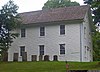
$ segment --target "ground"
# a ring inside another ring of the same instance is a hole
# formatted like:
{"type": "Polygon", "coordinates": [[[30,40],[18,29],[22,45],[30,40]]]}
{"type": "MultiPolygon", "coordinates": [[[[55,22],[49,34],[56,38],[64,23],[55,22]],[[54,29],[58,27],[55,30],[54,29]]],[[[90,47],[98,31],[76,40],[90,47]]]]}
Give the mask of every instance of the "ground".
{"type": "MultiPolygon", "coordinates": [[[[47,62],[43,61],[44,62],[0,62],[0,72],[65,72],[66,70],[66,63],[64,62],[58,62],[60,61],[54,62],[50,62],[52,61],[47,62]]],[[[69,66],[69,70],[100,70],[100,66],[99,62],[68,62],[69,66]]]]}

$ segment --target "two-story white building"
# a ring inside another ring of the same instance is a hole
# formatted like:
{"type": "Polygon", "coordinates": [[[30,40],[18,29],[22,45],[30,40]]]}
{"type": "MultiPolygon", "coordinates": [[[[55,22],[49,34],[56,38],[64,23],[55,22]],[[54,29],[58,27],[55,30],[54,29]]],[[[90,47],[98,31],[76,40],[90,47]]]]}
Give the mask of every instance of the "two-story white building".
{"type": "Polygon", "coordinates": [[[11,48],[9,48],[8,55],[8,61],[42,61],[40,60],[51,61],[74,61],[85,62],[89,62],[93,60],[92,53],[92,49],[91,32],[91,26],[92,22],[90,9],[89,6],[85,5],[83,6],[75,6],[60,8],[52,9],[48,10],[44,10],[28,12],[21,13],[18,15],[20,15],[22,20],[22,24],[21,27],[16,29],[15,31],[21,34],[20,35],[17,39],[14,40],[14,42],[12,44],[11,48]]]}

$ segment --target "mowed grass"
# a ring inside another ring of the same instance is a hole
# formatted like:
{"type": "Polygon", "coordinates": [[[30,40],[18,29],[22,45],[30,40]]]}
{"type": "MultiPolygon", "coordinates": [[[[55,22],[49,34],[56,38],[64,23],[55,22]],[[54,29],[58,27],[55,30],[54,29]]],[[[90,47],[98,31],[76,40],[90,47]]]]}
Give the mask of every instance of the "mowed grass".
{"type": "MultiPolygon", "coordinates": [[[[65,68],[66,63],[64,62],[58,62],[60,61],[56,62],[52,62],[54,61],[47,62],[43,61],[44,62],[0,62],[0,72],[66,72],[66,66],[65,68]]],[[[69,70],[100,70],[100,64],[97,63],[99,62],[68,62],[69,66],[69,70]]]]}

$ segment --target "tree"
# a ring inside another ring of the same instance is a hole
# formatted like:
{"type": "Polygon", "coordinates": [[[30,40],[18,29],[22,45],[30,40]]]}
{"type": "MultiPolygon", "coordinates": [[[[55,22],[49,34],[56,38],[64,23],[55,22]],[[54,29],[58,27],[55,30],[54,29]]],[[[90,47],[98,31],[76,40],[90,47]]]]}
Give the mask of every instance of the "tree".
{"type": "Polygon", "coordinates": [[[80,4],[76,2],[72,2],[69,0],[48,0],[44,5],[42,8],[43,9],[49,9],[62,7],[75,6],[79,6],[80,4]]]}
{"type": "Polygon", "coordinates": [[[96,32],[92,34],[93,46],[93,57],[94,61],[100,61],[100,34],[97,30],[96,32]]]}
{"type": "Polygon", "coordinates": [[[13,43],[13,38],[16,38],[18,35],[18,33],[13,33],[12,30],[13,30],[21,23],[18,21],[19,17],[17,11],[18,10],[18,6],[15,4],[14,3],[12,0],[9,0],[9,2],[3,6],[2,5],[2,9],[0,11],[0,45],[1,55],[4,61],[5,59],[5,54],[6,54],[8,50],[11,45],[12,41],[13,43]]]}
{"type": "Polygon", "coordinates": [[[95,23],[100,22],[100,1],[98,0],[89,0],[85,1],[85,3],[90,4],[92,11],[92,13],[94,14],[94,18],[93,16],[94,20],[94,24],[97,24],[95,23]]]}
{"type": "Polygon", "coordinates": [[[96,29],[96,25],[99,24],[100,24],[100,1],[98,0],[86,0],[85,3],[89,4],[91,6],[91,10],[94,15],[93,18],[94,25],[91,27],[93,27],[92,30],[93,28],[92,32],[93,31],[92,35],[93,45],[93,56],[94,60],[100,60],[100,31],[99,33],[96,29]]]}

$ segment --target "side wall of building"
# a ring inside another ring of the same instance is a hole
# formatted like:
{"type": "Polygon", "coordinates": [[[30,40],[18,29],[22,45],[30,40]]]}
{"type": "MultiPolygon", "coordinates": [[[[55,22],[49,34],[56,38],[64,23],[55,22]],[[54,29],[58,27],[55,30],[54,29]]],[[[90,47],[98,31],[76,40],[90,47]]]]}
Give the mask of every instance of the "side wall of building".
{"type": "Polygon", "coordinates": [[[89,21],[89,17],[88,13],[86,13],[83,24],[81,25],[82,29],[81,27],[82,31],[82,36],[81,34],[82,40],[82,58],[83,56],[82,61],[86,62],[89,61],[87,62],[92,61],[93,61],[92,52],[92,44],[91,31],[91,26],[92,22],[89,21]]]}

